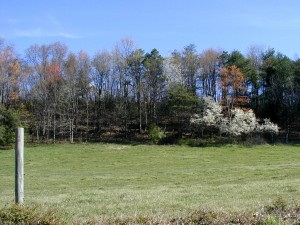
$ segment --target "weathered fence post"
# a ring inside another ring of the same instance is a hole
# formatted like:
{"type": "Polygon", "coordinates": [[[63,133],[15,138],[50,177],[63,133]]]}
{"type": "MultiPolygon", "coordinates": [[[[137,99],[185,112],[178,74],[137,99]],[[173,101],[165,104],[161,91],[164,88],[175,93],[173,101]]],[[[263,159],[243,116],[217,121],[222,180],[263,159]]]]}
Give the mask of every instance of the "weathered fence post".
{"type": "Polygon", "coordinates": [[[15,137],[15,202],[18,204],[23,204],[24,200],[24,128],[16,128],[15,131],[16,132],[15,137]]]}

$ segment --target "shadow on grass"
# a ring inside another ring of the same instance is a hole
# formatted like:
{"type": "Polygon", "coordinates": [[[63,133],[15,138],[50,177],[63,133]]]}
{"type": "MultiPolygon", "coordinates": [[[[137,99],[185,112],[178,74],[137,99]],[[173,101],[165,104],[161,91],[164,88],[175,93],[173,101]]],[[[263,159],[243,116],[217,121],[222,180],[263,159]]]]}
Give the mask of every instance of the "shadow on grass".
{"type": "Polygon", "coordinates": [[[0,151],[4,151],[13,150],[14,148],[14,146],[0,146],[0,151]]]}

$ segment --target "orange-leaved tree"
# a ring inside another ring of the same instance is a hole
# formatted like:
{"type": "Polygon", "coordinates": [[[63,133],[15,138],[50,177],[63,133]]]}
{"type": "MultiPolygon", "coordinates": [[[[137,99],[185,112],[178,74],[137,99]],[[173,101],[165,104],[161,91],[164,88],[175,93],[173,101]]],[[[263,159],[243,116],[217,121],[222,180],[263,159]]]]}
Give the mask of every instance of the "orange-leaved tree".
{"type": "Polygon", "coordinates": [[[237,66],[233,65],[234,66],[229,66],[221,68],[221,82],[222,98],[222,102],[229,110],[235,107],[240,107],[242,108],[246,106],[248,102],[248,99],[246,95],[247,88],[246,87],[245,79],[243,74],[237,66]]]}

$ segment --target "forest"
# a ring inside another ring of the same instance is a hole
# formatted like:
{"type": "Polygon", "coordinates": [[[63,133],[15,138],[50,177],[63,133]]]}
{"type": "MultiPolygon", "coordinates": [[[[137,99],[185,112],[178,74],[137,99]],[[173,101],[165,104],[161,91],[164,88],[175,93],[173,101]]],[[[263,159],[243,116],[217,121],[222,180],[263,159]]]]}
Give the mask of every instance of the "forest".
{"type": "Polygon", "coordinates": [[[297,140],[300,127],[300,59],[292,59],[274,49],[257,46],[250,46],[244,55],[238,49],[231,52],[210,48],[199,51],[192,43],[163,57],[155,47],[150,53],[138,48],[131,38],[124,38],[110,50],[101,50],[92,57],[84,51],[76,53],[69,51],[67,45],[59,42],[50,44],[29,46],[24,55],[20,56],[11,44],[7,44],[4,38],[0,40],[0,145],[10,141],[8,129],[19,124],[26,128],[28,141],[37,142],[80,141],[125,140],[144,139],[149,133],[149,129],[155,127],[166,136],[182,137],[219,136],[218,131],[210,126],[204,126],[200,129],[192,126],[191,119],[195,115],[203,115],[205,111],[205,98],[209,98],[220,105],[222,114],[230,118],[234,109],[253,112],[259,122],[266,118],[279,126],[281,135],[288,139],[297,140]]]}

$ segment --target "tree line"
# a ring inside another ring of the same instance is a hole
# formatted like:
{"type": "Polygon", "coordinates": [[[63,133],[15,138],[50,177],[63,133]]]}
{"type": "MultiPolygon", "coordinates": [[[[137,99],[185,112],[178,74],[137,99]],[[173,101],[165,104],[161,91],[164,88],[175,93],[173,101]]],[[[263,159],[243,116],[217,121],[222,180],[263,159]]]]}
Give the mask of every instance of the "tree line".
{"type": "MultiPolygon", "coordinates": [[[[76,139],[84,141],[97,140],[110,136],[128,138],[147,132],[151,124],[155,124],[159,126],[166,132],[183,134],[191,131],[190,120],[194,114],[204,113],[204,103],[203,98],[208,97],[221,104],[224,115],[230,114],[235,107],[245,110],[252,109],[257,118],[267,118],[276,123],[283,129],[287,129],[299,121],[300,101],[300,59],[293,60],[283,54],[272,49],[255,46],[249,48],[245,55],[236,50],[229,52],[211,48],[198,52],[195,45],[191,44],[180,50],[175,50],[164,58],[155,47],[150,53],[139,49],[131,39],[126,38],[117,43],[113,50],[101,50],[92,57],[83,51],[76,53],[69,51],[66,45],[59,42],[45,45],[33,45],[28,48],[24,56],[20,57],[12,46],[0,38],[0,105],[2,109],[15,111],[33,141],[48,141],[67,140],[72,142],[76,139]]],[[[1,116],[0,122],[3,126],[5,120],[1,116]]]]}

